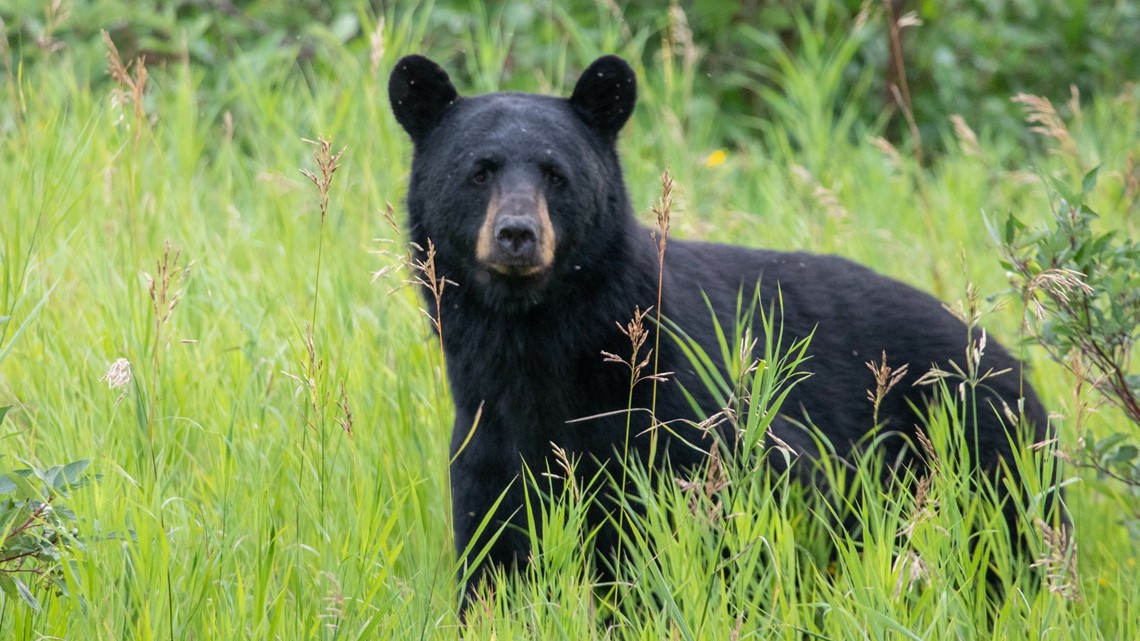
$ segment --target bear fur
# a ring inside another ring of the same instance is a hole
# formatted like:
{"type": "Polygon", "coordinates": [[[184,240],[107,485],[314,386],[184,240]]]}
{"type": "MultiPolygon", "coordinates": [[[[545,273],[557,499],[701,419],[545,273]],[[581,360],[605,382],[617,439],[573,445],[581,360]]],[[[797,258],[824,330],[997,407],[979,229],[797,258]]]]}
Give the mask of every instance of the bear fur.
{"type": "MultiPolygon", "coordinates": [[[[415,54],[397,62],[388,84],[392,110],[414,144],[407,203],[410,234],[422,261],[431,241],[437,277],[447,279],[439,309],[443,349],[455,408],[451,476],[456,549],[471,562],[493,537],[485,562],[471,571],[467,589],[473,588],[490,564],[514,567],[530,554],[524,506],[525,468],[535,477],[552,468],[552,443],[579,462],[578,474],[589,479],[602,469],[613,473],[617,453],[626,451],[627,420],[631,422],[628,451],[650,465],[689,469],[702,463],[717,437],[732,448],[735,433],[707,433],[676,419],[698,422],[720,409],[673,338],[661,336],[658,371],[673,373],[657,386],[656,417],[675,429],[660,432],[655,459],[648,462],[651,419],[646,410],[653,404],[651,383],[635,385],[630,405],[630,368],[604,360],[603,352],[627,356],[632,347],[618,326],[658,304],[658,251],[649,229],[635,221],[616,150],[617,135],[633,111],[637,92],[634,71],[616,56],[601,57],[584,71],[569,99],[511,92],[461,97],[441,66],[415,54]],[[681,386],[693,394],[704,415],[695,413],[681,386]],[[486,518],[481,540],[471,540],[486,518]]],[[[784,340],[812,335],[805,370],[813,374],[792,389],[770,433],[798,453],[816,454],[817,444],[801,425],[814,424],[844,456],[876,429],[866,392],[876,386],[867,362],[885,357],[894,365],[909,364],[909,373],[881,403],[878,428],[913,438],[919,409],[928,405],[930,389],[912,384],[933,365],[947,369],[967,353],[968,329],[933,297],[839,257],[763,250],[670,238],[664,255],[661,312],[711,354],[719,354],[710,303],[722,327],[733,327],[739,293],[752,294],[759,282],[760,304],[766,310],[781,296],[784,340]]],[[[981,368],[1009,371],[980,388],[972,458],[983,469],[994,470],[1015,444],[1047,439],[1047,413],[1032,388],[1023,383],[1020,362],[990,340],[981,368]],[[1020,400],[1028,434],[1007,427],[998,415],[1001,407],[1018,408],[1020,400]]],[[[907,437],[884,441],[887,462],[907,457],[907,437]]],[[[600,529],[596,546],[605,551],[617,542],[613,528],[600,529]]],[[[646,319],[647,348],[654,345],[654,324],[646,319]]],[[[436,312],[435,300],[427,293],[429,311],[436,312]]],[[[778,468],[783,458],[768,458],[778,468]]]]}

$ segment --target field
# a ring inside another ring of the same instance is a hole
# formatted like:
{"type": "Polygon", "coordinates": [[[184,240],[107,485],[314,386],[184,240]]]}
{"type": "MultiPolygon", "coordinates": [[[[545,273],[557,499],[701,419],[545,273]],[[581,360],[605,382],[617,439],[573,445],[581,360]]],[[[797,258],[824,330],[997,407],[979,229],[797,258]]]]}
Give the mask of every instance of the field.
{"type": "MultiPolygon", "coordinates": [[[[490,14],[464,40],[463,68],[429,31],[444,20],[429,6],[384,16],[360,12],[361,38],[349,45],[320,40],[308,65],[284,55],[236,56],[208,67],[163,57],[139,65],[99,40],[24,63],[5,51],[0,110],[0,409],[0,472],[36,467],[55,492],[53,520],[65,530],[40,554],[0,559],[0,639],[385,639],[422,638],[823,639],[1140,639],[1140,521],[1135,488],[1069,465],[1062,467],[1076,534],[1073,542],[1030,525],[1032,559],[1015,558],[985,496],[969,494],[948,442],[934,444],[948,464],[920,498],[865,483],[849,488],[862,539],[829,528],[820,506],[778,480],[732,468],[730,490],[698,496],[674,486],[655,494],[623,581],[611,590],[591,590],[578,495],[532,517],[543,522],[544,552],[525,580],[501,576],[492,596],[476,605],[465,633],[459,627],[447,484],[451,410],[441,357],[400,235],[411,146],[387,106],[387,75],[398,57],[415,51],[438,56],[466,93],[506,88],[564,95],[592,57],[611,50],[635,61],[642,88],[638,111],[619,141],[628,185],[641,220],[652,225],[666,168],[675,179],[671,236],[844,255],[981,314],[981,325],[1032,365],[1032,381],[1055,416],[1063,445],[1134,427],[1026,339],[1023,315],[986,224],[1012,213],[1031,227],[1049,223],[1056,200],[1043,177],[1079,186],[1086,171],[1100,165],[1099,183],[1087,196],[1105,227],[1134,237],[1140,208],[1140,89],[1094,93],[1066,106],[1023,97],[1025,122],[1019,132],[961,120],[923,123],[923,143],[907,131],[889,143],[884,121],[858,117],[867,88],[842,76],[863,41],[857,33],[817,35],[804,15],[804,46],[782,51],[765,93],[767,116],[743,135],[718,120],[693,43],[658,49],[656,33],[624,37],[619,28],[558,22],[539,68],[502,73],[513,42],[490,14]],[[986,600],[986,567],[1004,573],[1004,597],[986,600]]],[[[14,537],[25,523],[0,519],[0,536],[14,537]]],[[[934,417],[931,431],[944,434],[953,416],[934,417]]],[[[20,496],[12,479],[0,499],[20,496]]]]}

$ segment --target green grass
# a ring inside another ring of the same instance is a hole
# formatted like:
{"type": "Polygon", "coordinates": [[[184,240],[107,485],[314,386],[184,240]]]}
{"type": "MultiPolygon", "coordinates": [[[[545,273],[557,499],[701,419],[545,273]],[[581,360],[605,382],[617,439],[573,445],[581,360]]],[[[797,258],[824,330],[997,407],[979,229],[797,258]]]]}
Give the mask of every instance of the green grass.
{"type": "MultiPolygon", "coordinates": [[[[74,491],[70,500],[85,546],[64,553],[67,597],[25,575],[42,607],[0,594],[0,639],[288,639],[457,638],[458,628],[447,470],[451,410],[438,349],[406,271],[372,281],[372,273],[399,264],[400,240],[381,215],[390,202],[401,219],[411,146],[387,109],[386,74],[399,55],[423,50],[425,8],[409,17],[387,19],[384,56],[373,70],[367,51],[328,46],[306,73],[272,56],[245,56],[206,70],[172,62],[149,69],[144,121],[111,100],[112,84],[86,81],[91,63],[60,52],[41,64],[11,70],[0,98],[0,268],[0,406],[14,405],[0,426],[0,468],[19,467],[16,457],[45,466],[91,457],[99,482],[74,491]],[[298,169],[316,170],[311,144],[320,134],[346,150],[330,187],[328,218],[321,224],[318,192],[298,169]],[[182,296],[166,321],[159,320],[147,287],[168,242],[181,253],[168,293],[182,296]],[[131,361],[135,382],[113,391],[100,379],[118,357],[131,361]]],[[[608,594],[591,591],[580,522],[592,486],[554,507],[535,506],[531,518],[543,521],[543,549],[524,581],[504,577],[491,600],[475,605],[467,638],[1140,639],[1132,604],[1140,598],[1140,540],[1124,526],[1130,499],[1125,489],[1066,469],[1079,549],[1079,601],[1053,593],[1010,552],[986,499],[964,495],[964,478],[952,465],[929,488],[934,507],[905,542],[895,536],[921,508],[904,492],[884,492],[865,467],[847,495],[865,535],[859,543],[832,526],[827,509],[740,463],[731,488],[690,514],[690,495],[674,486],[634,499],[650,502],[625,582],[608,594]],[[988,604],[976,579],[987,562],[1007,570],[1009,599],[988,604]],[[906,554],[916,554],[928,568],[912,589],[898,588],[906,554]]],[[[1138,152],[1139,96],[1091,96],[1084,119],[1070,124],[1076,152],[1039,154],[1031,167],[1008,166],[1015,141],[982,136],[977,150],[950,141],[947,154],[920,168],[905,144],[894,154],[871,142],[877,127],[858,122],[833,80],[856,36],[818,40],[813,55],[792,54],[771,74],[785,104],[752,145],[727,150],[723,165],[705,161],[718,148],[714,106],[704,101],[683,56],[639,65],[643,101],[620,143],[633,202],[647,224],[666,166],[678,180],[672,235],[843,254],[953,301],[964,299],[967,281],[989,296],[1008,287],[984,231],[983,212],[1047,220],[1047,193],[1030,169],[1077,180],[1082,169],[1103,162],[1097,206],[1109,224],[1129,230],[1137,199],[1127,173],[1138,152]]],[[[593,54],[583,27],[561,20],[548,36],[563,52],[532,80],[515,75],[514,89],[566,88],[563,70],[581,69],[593,54]]],[[[1077,439],[1072,384],[1061,370],[1029,347],[1022,353],[1067,442],[1077,439]]],[[[492,14],[468,42],[479,90],[493,88],[511,36],[492,14]]],[[[982,320],[1006,344],[1018,344],[1019,307],[1011,304],[982,320]]],[[[1083,419],[1084,430],[1125,429],[1116,413],[1108,409],[1083,419]]],[[[630,44],[606,30],[602,39],[633,58],[650,34],[635,34],[630,44]]]]}

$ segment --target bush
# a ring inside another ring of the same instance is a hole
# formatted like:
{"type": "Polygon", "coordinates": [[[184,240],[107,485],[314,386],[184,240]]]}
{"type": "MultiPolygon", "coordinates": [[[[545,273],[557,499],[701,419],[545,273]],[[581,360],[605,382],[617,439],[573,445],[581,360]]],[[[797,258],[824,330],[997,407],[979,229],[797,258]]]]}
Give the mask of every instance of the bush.
{"type": "MultiPolygon", "coordinates": [[[[0,466],[0,590],[10,598],[19,598],[35,611],[40,609],[39,602],[25,580],[30,577],[54,587],[58,593],[68,594],[67,573],[65,566],[65,548],[81,549],[75,514],[65,504],[69,491],[87,483],[91,477],[85,474],[91,459],[84,459],[43,469],[32,466],[6,470],[0,466]]],[[[11,407],[0,407],[0,421],[11,407]]]]}
{"type": "Polygon", "coordinates": [[[1011,273],[1016,295],[1024,304],[1024,321],[1034,341],[1073,374],[1078,393],[1090,386],[1118,408],[1133,424],[1133,430],[1115,432],[1098,439],[1080,432],[1074,462],[1096,469],[1101,475],[1120,480],[1133,488],[1132,517],[1140,521],[1140,449],[1137,445],[1140,425],[1140,375],[1131,368],[1140,326],[1140,245],[1121,230],[1099,231],[1096,226],[1100,216],[1087,204],[1100,168],[1087,172],[1078,191],[1062,182],[1046,179],[1056,199],[1052,227],[1032,230],[1011,213],[1001,230],[992,229],[1003,250],[1002,266],[1011,273]]]}

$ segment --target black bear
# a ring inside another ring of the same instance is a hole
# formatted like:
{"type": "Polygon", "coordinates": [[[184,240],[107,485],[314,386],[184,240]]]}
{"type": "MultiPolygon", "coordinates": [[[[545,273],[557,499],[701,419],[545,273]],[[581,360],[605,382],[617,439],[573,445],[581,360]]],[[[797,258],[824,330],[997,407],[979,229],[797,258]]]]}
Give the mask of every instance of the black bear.
{"type": "MultiPolygon", "coordinates": [[[[629,369],[605,362],[602,353],[629,354],[631,343],[616,324],[657,305],[659,276],[662,284],[660,312],[712,354],[719,353],[711,306],[722,324],[731,328],[740,292],[751,294],[760,283],[760,304],[766,308],[781,295],[783,332],[790,337],[813,336],[805,369],[814,374],[793,388],[770,435],[800,454],[818,450],[803,425],[809,423],[828,437],[839,453],[847,453],[876,428],[914,436],[915,410],[928,402],[929,388],[911,385],[929,367],[964,359],[969,330],[933,297],[841,258],[670,239],[660,270],[655,240],[633,215],[616,149],[616,137],[634,109],[637,92],[634,70],[618,56],[601,57],[583,72],[569,99],[509,92],[461,98],[443,68],[423,56],[407,56],[397,63],[388,83],[391,108],[415,145],[407,200],[409,232],[422,261],[431,241],[437,278],[448,279],[438,309],[443,348],[455,406],[451,477],[456,548],[472,562],[496,533],[484,562],[470,574],[468,592],[490,564],[510,566],[527,560],[529,546],[524,510],[525,468],[535,476],[552,467],[552,443],[580,462],[578,472],[588,478],[613,468],[617,454],[627,452],[650,465],[699,466],[717,437],[732,446],[736,433],[707,433],[694,423],[720,409],[675,340],[661,335],[658,370],[672,373],[651,398],[653,385],[634,386],[631,407],[629,369]],[[892,364],[909,364],[910,374],[882,401],[876,426],[866,391],[876,386],[867,364],[885,354],[892,364]],[[649,462],[652,418],[643,409],[653,405],[658,420],[670,422],[649,462]],[[698,415],[682,387],[692,393],[705,416],[698,415]]],[[[1010,371],[980,386],[972,456],[981,469],[995,469],[1014,443],[1047,438],[1047,414],[1033,390],[1023,383],[1019,361],[990,341],[982,367],[1010,371]],[[1019,408],[1029,430],[1009,428],[1000,408],[1019,408]]],[[[905,454],[906,438],[886,442],[888,461],[905,454]]],[[[596,545],[603,550],[616,544],[614,528],[601,528],[596,545]]],[[[656,326],[646,321],[651,346],[656,326]]],[[[430,293],[428,308],[437,311],[430,293]]]]}

